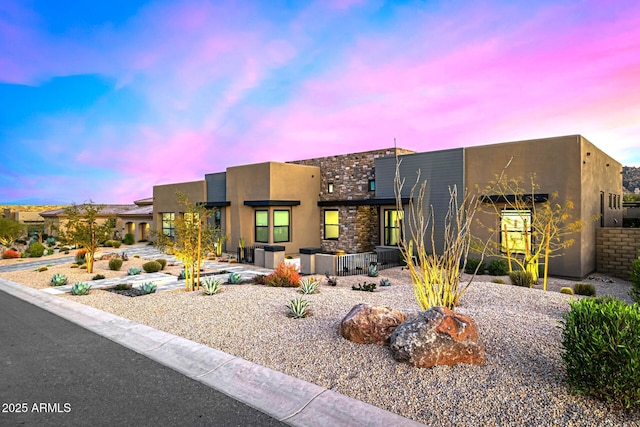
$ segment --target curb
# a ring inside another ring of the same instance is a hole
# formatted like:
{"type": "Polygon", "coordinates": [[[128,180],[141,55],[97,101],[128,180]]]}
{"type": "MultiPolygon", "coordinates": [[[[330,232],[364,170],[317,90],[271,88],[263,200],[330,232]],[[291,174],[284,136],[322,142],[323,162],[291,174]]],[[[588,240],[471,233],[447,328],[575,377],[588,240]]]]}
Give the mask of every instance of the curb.
{"type": "Polygon", "coordinates": [[[5,279],[0,279],[1,290],[50,312],[111,340],[197,381],[217,390],[282,422],[295,427],[336,426],[368,426],[372,427],[403,426],[422,426],[423,424],[327,389],[206,346],[67,299],[59,298],[5,279]]]}

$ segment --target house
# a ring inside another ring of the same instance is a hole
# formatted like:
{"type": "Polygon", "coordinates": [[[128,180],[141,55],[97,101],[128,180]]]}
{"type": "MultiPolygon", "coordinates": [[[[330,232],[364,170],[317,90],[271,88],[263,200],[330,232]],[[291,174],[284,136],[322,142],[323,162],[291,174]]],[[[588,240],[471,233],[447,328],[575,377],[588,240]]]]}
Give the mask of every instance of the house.
{"type": "MultiPolygon", "coordinates": [[[[396,157],[400,160],[399,173],[406,182],[401,196],[403,204],[408,204],[410,188],[420,171],[420,181],[427,181],[423,210],[433,209],[436,240],[442,234],[450,187],[457,186],[460,198],[464,188],[484,188],[508,165],[507,171],[510,176],[527,179],[533,173],[541,195],[558,192],[560,200],[570,199],[575,203],[573,218],[583,220],[585,226],[576,238],[576,244],[565,250],[562,257],[553,258],[549,266],[550,274],[571,277],[583,277],[596,269],[596,228],[615,226],[622,223],[622,166],[579,134],[566,136],[418,153],[407,149],[393,148],[289,162],[269,162],[231,167],[222,172],[206,174],[203,181],[154,186],[154,211],[157,231],[172,234],[174,217],[181,213],[174,194],[179,191],[187,195],[192,202],[199,202],[216,211],[216,219],[228,237],[226,250],[236,250],[241,240],[248,246],[256,245],[281,246],[287,254],[296,254],[303,248],[315,248],[328,253],[343,251],[349,253],[368,252],[380,247],[395,247],[401,232],[398,219],[406,212],[397,210],[394,188],[396,157]]],[[[472,233],[485,238],[491,238],[479,227],[472,233]]],[[[503,218],[485,218],[499,226],[503,218]]]]}
{"type": "MultiPolygon", "coordinates": [[[[133,204],[108,204],[104,205],[97,219],[100,224],[106,221],[112,221],[114,229],[114,238],[119,239],[123,238],[125,234],[130,233],[134,235],[134,241],[144,241],[149,240],[153,221],[153,198],[135,200],[133,204]]],[[[41,217],[49,222],[49,234],[56,235],[55,228],[65,227],[65,208],[60,208],[39,213],[41,217]]]]}

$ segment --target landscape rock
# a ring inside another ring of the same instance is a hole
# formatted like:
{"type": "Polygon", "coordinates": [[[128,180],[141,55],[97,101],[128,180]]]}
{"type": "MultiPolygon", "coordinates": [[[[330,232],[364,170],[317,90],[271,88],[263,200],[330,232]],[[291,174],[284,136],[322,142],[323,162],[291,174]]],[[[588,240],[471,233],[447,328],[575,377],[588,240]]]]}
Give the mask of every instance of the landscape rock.
{"type": "Polygon", "coordinates": [[[406,320],[406,315],[399,311],[386,306],[375,306],[363,303],[354,306],[341,322],[339,328],[340,335],[353,342],[366,344],[373,343],[383,345],[388,343],[389,337],[397,326],[406,320]]]}
{"type": "Polygon", "coordinates": [[[477,327],[472,318],[454,312],[444,307],[434,307],[418,314],[418,316],[403,323],[396,328],[390,337],[389,345],[392,355],[396,360],[409,363],[417,367],[429,368],[438,365],[454,365],[460,363],[484,365],[485,361],[485,352],[484,347],[479,340],[477,327]]]}

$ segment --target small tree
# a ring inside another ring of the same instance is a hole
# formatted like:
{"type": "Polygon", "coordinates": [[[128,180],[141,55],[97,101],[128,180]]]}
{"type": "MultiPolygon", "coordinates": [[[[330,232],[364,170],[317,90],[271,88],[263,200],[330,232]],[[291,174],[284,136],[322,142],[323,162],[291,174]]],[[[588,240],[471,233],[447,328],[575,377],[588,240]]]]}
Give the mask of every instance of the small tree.
{"type": "Polygon", "coordinates": [[[510,215],[508,222],[511,228],[506,224],[496,227],[481,223],[482,226],[494,236],[498,234],[502,237],[497,241],[492,238],[481,244],[488,249],[488,255],[505,259],[511,272],[515,263],[520,270],[529,272],[536,282],[539,276],[539,259],[544,258],[543,289],[546,290],[549,258],[563,255],[561,251],[573,245],[575,241],[571,236],[582,229],[584,223],[580,220],[572,221],[571,212],[575,206],[569,199],[560,204],[558,192],[554,192],[545,200],[537,200],[538,187],[535,183],[535,175],[531,176],[529,188],[525,189],[521,180],[508,177],[504,172],[486,187],[482,211],[492,214],[493,218],[506,218],[510,215]]]}
{"type": "Polygon", "coordinates": [[[87,251],[85,258],[86,260],[88,273],[93,273],[94,255],[97,250],[99,243],[108,239],[111,235],[113,230],[112,221],[106,221],[100,224],[98,218],[105,205],[97,205],[90,201],[81,205],[73,204],[63,210],[66,217],[66,223],[64,227],[57,228],[60,237],[66,242],[73,243],[78,247],[84,247],[87,251]]]}
{"type": "Polygon", "coordinates": [[[0,243],[8,247],[9,247],[18,239],[23,236],[25,229],[24,225],[16,221],[7,218],[1,217],[0,220],[0,243]]]}
{"type": "Polygon", "coordinates": [[[444,244],[440,253],[436,247],[434,235],[433,206],[426,216],[423,210],[423,205],[427,181],[418,186],[421,177],[419,171],[415,183],[411,189],[408,209],[405,210],[402,201],[402,191],[405,180],[400,178],[400,161],[396,158],[396,171],[394,183],[397,211],[404,211],[407,215],[401,215],[401,229],[404,230],[398,241],[398,247],[405,261],[410,274],[416,298],[422,310],[437,306],[442,306],[453,310],[459,303],[459,299],[469,287],[475,274],[469,280],[461,289],[460,284],[460,268],[465,266],[471,242],[470,237],[470,228],[478,203],[478,198],[466,192],[460,203],[456,186],[449,188],[450,197],[447,211],[444,221],[444,244]]]}

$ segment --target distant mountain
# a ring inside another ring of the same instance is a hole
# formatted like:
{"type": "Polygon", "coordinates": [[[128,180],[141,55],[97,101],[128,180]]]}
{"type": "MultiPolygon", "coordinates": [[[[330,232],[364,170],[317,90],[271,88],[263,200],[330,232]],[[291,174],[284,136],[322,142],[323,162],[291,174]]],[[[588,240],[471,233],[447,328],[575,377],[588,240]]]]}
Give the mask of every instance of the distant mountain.
{"type": "Polygon", "coordinates": [[[633,193],[636,188],[640,188],[640,167],[633,167],[623,166],[623,186],[626,191],[633,193]]]}

